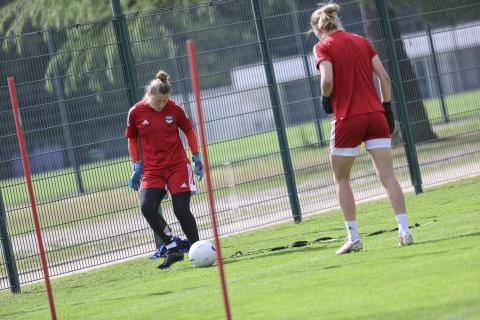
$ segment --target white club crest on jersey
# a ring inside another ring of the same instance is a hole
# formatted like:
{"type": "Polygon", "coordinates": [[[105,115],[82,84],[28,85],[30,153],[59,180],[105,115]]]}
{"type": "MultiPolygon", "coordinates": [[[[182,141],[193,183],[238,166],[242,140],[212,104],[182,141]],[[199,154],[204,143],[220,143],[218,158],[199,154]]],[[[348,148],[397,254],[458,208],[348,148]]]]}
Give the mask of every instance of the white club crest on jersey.
{"type": "Polygon", "coordinates": [[[171,115],[169,115],[165,117],[165,120],[167,124],[172,124],[173,120],[173,116],[171,115]]]}

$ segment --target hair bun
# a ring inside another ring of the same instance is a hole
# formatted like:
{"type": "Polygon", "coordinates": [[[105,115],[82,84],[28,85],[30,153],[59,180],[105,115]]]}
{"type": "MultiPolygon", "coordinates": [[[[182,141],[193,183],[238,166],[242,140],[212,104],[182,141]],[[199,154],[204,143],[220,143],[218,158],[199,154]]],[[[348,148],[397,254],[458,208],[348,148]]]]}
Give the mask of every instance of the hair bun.
{"type": "Polygon", "coordinates": [[[156,78],[156,79],[160,80],[162,82],[167,82],[169,78],[169,77],[168,73],[162,70],[161,70],[157,73],[156,78]]]}
{"type": "Polygon", "coordinates": [[[339,5],[334,3],[330,3],[322,7],[322,10],[325,14],[330,15],[335,15],[339,10],[339,5]]]}

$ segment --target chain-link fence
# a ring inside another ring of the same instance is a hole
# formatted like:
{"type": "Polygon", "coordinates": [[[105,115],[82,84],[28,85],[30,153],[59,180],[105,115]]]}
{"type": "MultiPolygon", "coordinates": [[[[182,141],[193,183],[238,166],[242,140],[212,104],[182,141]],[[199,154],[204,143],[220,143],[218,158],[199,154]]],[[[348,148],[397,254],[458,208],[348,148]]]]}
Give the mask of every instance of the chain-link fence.
{"type": "MultiPolygon", "coordinates": [[[[153,235],[139,211],[137,193],[125,187],[131,168],[123,132],[129,107],[143,95],[143,88],[160,68],[170,72],[174,97],[196,125],[185,42],[188,38],[196,41],[206,129],[220,233],[225,235],[292,218],[291,197],[297,198],[303,216],[337,205],[327,154],[331,123],[319,105],[320,89],[318,72],[314,68],[312,53],[315,37],[307,33],[309,16],[316,8],[316,2],[297,0],[267,1],[229,0],[128,14],[94,22],[0,38],[0,187],[5,209],[2,213],[7,229],[0,235],[3,250],[0,256],[0,290],[10,288],[7,270],[13,261],[5,252],[5,239],[10,239],[21,284],[41,279],[41,269],[5,78],[12,75],[15,79],[50,271],[53,276],[143,254],[154,249],[153,235]],[[265,67],[268,63],[273,68],[276,91],[285,128],[279,127],[272,110],[272,97],[265,67]],[[289,156],[293,169],[296,195],[288,194],[284,153],[289,156]],[[265,28],[271,60],[266,59],[259,34],[259,18],[265,28]],[[279,131],[286,133],[288,150],[281,147],[279,131]],[[253,3],[261,3],[261,18],[254,14],[253,3]]],[[[372,1],[339,1],[344,29],[370,38],[393,77],[399,128],[394,135],[394,160],[397,176],[403,188],[413,187],[418,193],[425,186],[480,173],[480,35],[480,2],[460,0],[451,8],[451,1],[372,1]]],[[[384,194],[364,151],[358,158],[352,174],[352,186],[358,200],[384,194]]],[[[192,207],[203,239],[212,237],[206,196],[200,184],[200,192],[192,198],[192,207]]],[[[181,233],[168,200],[162,205],[163,213],[177,235],[181,233]]]]}

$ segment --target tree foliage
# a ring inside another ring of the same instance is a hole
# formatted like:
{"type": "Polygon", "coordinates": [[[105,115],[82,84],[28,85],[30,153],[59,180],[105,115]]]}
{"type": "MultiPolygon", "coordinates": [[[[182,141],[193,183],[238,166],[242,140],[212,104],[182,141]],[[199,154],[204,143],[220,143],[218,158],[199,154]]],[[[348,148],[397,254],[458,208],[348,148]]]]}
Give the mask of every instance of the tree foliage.
{"type": "MultiPolygon", "coordinates": [[[[114,69],[121,65],[118,53],[112,19],[112,9],[109,0],[98,1],[94,0],[72,1],[68,0],[42,0],[30,1],[25,0],[5,3],[0,11],[0,32],[3,36],[2,47],[4,54],[15,54],[19,57],[30,57],[38,54],[38,48],[43,47],[42,53],[44,55],[49,41],[54,41],[54,52],[51,56],[44,72],[45,78],[50,79],[59,73],[65,75],[64,82],[65,94],[69,95],[77,90],[77,80],[73,75],[90,74],[88,88],[94,92],[100,92],[107,80],[111,83],[115,82],[114,69]],[[37,32],[41,33],[41,37],[35,37],[34,44],[27,37],[20,38],[15,36],[37,32]],[[83,24],[88,21],[95,21],[95,23],[83,24]],[[36,49],[37,53],[29,52],[36,49]],[[95,72],[101,70],[105,72],[95,72]]],[[[140,1],[129,0],[121,1],[122,9],[125,13],[133,13],[142,11],[155,10],[183,6],[193,6],[201,1],[173,0],[156,0],[140,1]]],[[[129,29],[137,34],[141,33],[144,38],[150,38],[169,34],[171,29],[175,26],[170,19],[157,20],[153,23],[147,24],[141,19],[129,18],[129,29]]],[[[135,57],[141,61],[146,61],[163,56],[172,56],[175,47],[171,38],[165,37],[158,46],[149,50],[138,50],[135,57]]],[[[206,10],[197,9],[196,13],[199,17],[208,21],[209,17],[206,10]]],[[[47,90],[52,91],[52,82],[47,80],[46,84],[47,90]]]]}

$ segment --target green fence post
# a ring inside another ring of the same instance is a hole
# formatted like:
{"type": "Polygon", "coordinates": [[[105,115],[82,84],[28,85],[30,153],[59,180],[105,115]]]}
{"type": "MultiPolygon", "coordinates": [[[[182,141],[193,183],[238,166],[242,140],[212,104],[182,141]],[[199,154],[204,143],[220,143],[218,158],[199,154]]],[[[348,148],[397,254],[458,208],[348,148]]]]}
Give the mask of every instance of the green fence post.
{"type": "MultiPolygon", "coordinates": [[[[61,121],[63,134],[67,148],[67,153],[70,166],[72,166],[74,172],[77,189],[77,194],[83,194],[85,191],[81,174],[80,166],[75,153],[73,140],[72,137],[70,125],[68,121],[68,115],[65,104],[64,88],[59,75],[58,64],[56,61],[53,66],[53,83],[55,94],[57,99],[59,112],[61,121]]],[[[47,36],[48,55],[53,59],[56,49],[53,42],[51,30],[47,30],[46,36],[47,36]]]]}
{"type": "Polygon", "coordinates": [[[19,277],[13,250],[10,237],[9,237],[6,220],[6,212],[1,191],[0,188],[0,240],[2,244],[3,251],[5,262],[10,284],[11,292],[14,293],[21,293],[19,277]]]}
{"type": "Polygon", "coordinates": [[[129,88],[128,92],[129,102],[131,106],[141,99],[141,95],[139,93],[139,83],[136,71],[132,50],[128,32],[128,29],[125,17],[122,13],[119,0],[111,0],[111,5],[114,18],[114,27],[119,49],[120,57],[123,67],[124,78],[129,88]]]}
{"type": "Polygon", "coordinates": [[[268,85],[270,98],[276,126],[276,130],[279,143],[282,161],[292,213],[295,222],[301,222],[301,212],[296,185],[293,167],[289,149],[285,125],[280,103],[279,95],[271,57],[267,41],[266,33],[263,22],[263,15],[259,0],[251,0],[257,31],[260,46],[268,85]]]}
{"type": "Polygon", "coordinates": [[[416,194],[423,192],[422,185],[421,173],[412,132],[409,116],[407,111],[407,101],[403,86],[400,66],[396,50],[395,41],[393,34],[392,27],[390,23],[388,11],[388,0],[375,0],[378,13],[381,18],[382,28],[386,41],[386,45],[390,63],[390,69],[394,86],[392,86],[398,99],[399,107],[397,109],[398,116],[403,126],[401,126],[402,135],[405,140],[405,147],[411,180],[416,194]]]}

